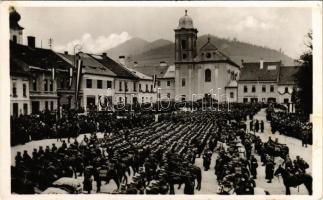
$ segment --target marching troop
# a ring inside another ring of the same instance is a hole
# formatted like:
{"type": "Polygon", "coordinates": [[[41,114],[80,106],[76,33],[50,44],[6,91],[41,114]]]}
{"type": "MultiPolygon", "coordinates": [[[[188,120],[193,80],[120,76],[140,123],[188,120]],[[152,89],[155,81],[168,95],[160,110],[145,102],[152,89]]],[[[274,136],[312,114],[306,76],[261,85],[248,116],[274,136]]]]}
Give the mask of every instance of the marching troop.
{"type": "MultiPolygon", "coordinates": [[[[263,141],[256,135],[247,130],[246,118],[251,118],[262,108],[260,104],[250,105],[237,104],[228,111],[200,111],[188,112],[180,111],[161,114],[157,120],[150,114],[130,114],[121,118],[110,114],[95,114],[87,116],[74,116],[61,121],[57,124],[53,121],[42,121],[40,126],[46,127],[48,123],[54,126],[57,130],[49,128],[48,131],[59,135],[58,140],[50,146],[40,146],[31,151],[16,152],[15,163],[11,166],[12,192],[22,194],[29,194],[40,193],[53,186],[53,183],[63,177],[82,178],[83,193],[102,193],[102,185],[114,182],[117,188],[111,193],[120,194],[176,194],[175,185],[179,188],[184,187],[184,194],[193,194],[203,187],[202,170],[207,171],[214,167],[215,177],[219,186],[218,194],[232,194],[245,195],[258,194],[259,188],[256,184],[255,179],[259,178],[257,171],[260,165],[265,166],[266,178],[269,184],[275,176],[282,175],[286,189],[286,194],[290,194],[290,188],[304,183],[310,195],[312,191],[312,180],[305,170],[310,167],[299,155],[294,161],[289,155],[289,150],[287,146],[273,140],[263,141]],[[203,168],[199,167],[196,163],[196,158],[203,158],[203,168]],[[284,160],[282,164],[275,163],[278,157],[284,160]],[[215,159],[215,165],[211,166],[211,159],[215,159]],[[62,125],[64,121],[70,125],[62,125]]],[[[254,127],[255,131],[263,132],[264,122],[256,120],[249,127],[254,127]]],[[[63,188],[71,193],[79,193],[71,187],[63,188]]],[[[28,118],[26,122],[36,122],[36,118],[28,118]]],[[[268,190],[262,190],[263,194],[269,194],[268,190]]],[[[30,130],[29,140],[34,133],[30,130]]],[[[19,122],[26,125],[25,129],[29,123],[19,122]]],[[[36,132],[40,130],[35,127],[36,132]]]]}

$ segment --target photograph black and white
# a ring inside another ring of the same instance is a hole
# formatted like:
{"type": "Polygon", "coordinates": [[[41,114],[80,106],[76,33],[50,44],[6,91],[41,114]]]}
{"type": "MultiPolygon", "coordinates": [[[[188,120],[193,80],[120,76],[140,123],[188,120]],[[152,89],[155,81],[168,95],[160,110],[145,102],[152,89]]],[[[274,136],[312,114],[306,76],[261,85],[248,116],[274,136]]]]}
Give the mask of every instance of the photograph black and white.
{"type": "Polygon", "coordinates": [[[313,61],[316,35],[313,25],[313,6],[240,7],[234,6],[104,6],[100,7],[56,6],[25,6],[13,4],[8,6],[9,34],[8,40],[10,95],[10,132],[6,134],[10,139],[10,154],[8,164],[10,168],[10,194],[80,194],[201,195],[314,195],[315,183],[314,153],[315,149],[321,148],[315,140],[322,140],[321,134],[314,137],[315,113],[321,113],[318,102],[313,101],[315,71],[313,61]]]}

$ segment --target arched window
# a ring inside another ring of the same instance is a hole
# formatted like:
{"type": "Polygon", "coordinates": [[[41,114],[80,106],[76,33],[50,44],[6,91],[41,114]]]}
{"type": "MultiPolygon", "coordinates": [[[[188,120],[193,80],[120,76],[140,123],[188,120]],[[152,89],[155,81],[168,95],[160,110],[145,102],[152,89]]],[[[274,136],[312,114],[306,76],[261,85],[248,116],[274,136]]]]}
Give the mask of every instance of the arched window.
{"type": "Polygon", "coordinates": [[[211,70],[210,69],[206,69],[205,72],[205,82],[211,82],[211,70]]]}

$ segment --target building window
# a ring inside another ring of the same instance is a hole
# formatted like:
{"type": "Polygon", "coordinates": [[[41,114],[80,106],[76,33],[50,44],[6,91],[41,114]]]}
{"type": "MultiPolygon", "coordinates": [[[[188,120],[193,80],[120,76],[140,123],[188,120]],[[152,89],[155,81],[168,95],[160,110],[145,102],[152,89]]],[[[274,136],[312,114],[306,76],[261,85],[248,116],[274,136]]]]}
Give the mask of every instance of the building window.
{"type": "Polygon", "coordinates": [[[205,72],[205,82],[211,82],[211,70],[210,69],[206,69],[205,72]]]}
{"type": "Polygon", "coordinates": [[[182,49],[186,49],[187,47],[187,45],[186,40],[182,40],[181,43],[182,49]]]}
{"type": "Polygon", "coordinates": [[[211,58],[211,53],[206,53],[206,56],[208,59],[211,58]]]}
{"type": "Polygon", "coordinates": [[[182,87],[185,87],[186,81],[185,83],[185,78],[183,78],[182,81],[182,87]]]}
{"type": "Polygon", "coordinates": [[[262,85],[262,92],[264,92],[265,94],[266,90],[266,85],[262,85]]]}
{"type": "Polygon", "coordinates": [[[142,103],[144,103],[144,97],[142,97],[142,103]]]}
{"type": "Polygon", "coordinates": [[[151,92],[153,92],[153,85],[151,85],[151,92]]]}
{"type": "Polygon", "coordinates": [[[16,82],[13,82],[12,91],[13,97],[17,97],[17,93],[16,82]]]}
{"type": "Polygon", "coordinates": [[[48,110],[48,101],[45,101],[45,110],[48,110]]]}
{"type": "Polygon", "coordinates": [[[250,101],[251,99],[251,103],[257,103],[258,102],[258,98],[251,98],[250,101]]]}
{"type": "Polygon", "coordinates": [[[141,92],[142,91],[141,84],[139,84],[139,91],[141,92]]]}
{"type": "Polygon", "coordinates": [[[17,36],[15,34],[13,37],[13,42],[16,43],[17,43],[17,36]]]}
{"type": "Polygon", "coordinates": [[[119,101],[121,104],[122,100],[122,97],[119,97],[119,101]]]}
{"type": "Polygon", "coordinates": [[[27,97],[27,87],[25,83],[23,85],[23,97],[27,97]]]}
{"type": "Polygon", "coordinates": [[[33,79],[32,81],[33,91],[37,91],[37,83],[36,79],[33,79]]]}
{"type": "Polygon", "coordinates": [[[120,80],[119,85],[119,91],[122,91],[122,82],[120,80]]]}
{"type": "Polygon", "coordinates": [[[92,79],[86,79],[86,87],[88,88],[92,88],[92,79]]]}
{"type": "Polygon", "coordinates": [[[102,80],[97,80],[97,87],[98,89],[102,89],[102,80]]]}
{"type": "Polygon", "coordinates": [[[234,93],[232,92],[230,92],[230,97],[231,99],[234,98],[234,93]]]}
{"type": "Polygon", "coordinates": [[[270,92],[274,92],[274,86],[272,85],[270,85],[270,92]]]}
{"type": "Polygon", "coordinates": [[[285,104],[288,104],[289,103],[289,99],[287,98],[285,98],[284,101],[285,104]]]}
{"type": "Polygon", "coordinates": [[[247,93],[248,92],[248,88],[245,84],[244,89],[244,93],[247,93]]]}
{"type": "Polygon", "coordinates": [[[288,93],[288,87],[285,87],[285,93],[288,93]]]}
{"type": "Polygon", "coordinates": [[[53,111],[54,109],[54,102],[52,100],[50,103],[50,110],[53,111]]]}
{"type": "Polygon", "coordinates": [[[48,91],[48,80],[45,80],[44,83],[44,91],[48,91]]]}
{"type": "Polygon", "coordinates": [[[167,81],[167,86],[170,86],[170,81],[167,81]]]}
{"type": "Polygon", "coordinates": [[[63,89],[64,87],[64,81],[63,77],[60,81],[60,88],[63,89]]]}
{"type": "Polygon", "coordinates": [[[107,81],[107,88],[110,89],[112,88],[112,81],[107,81]]]}
{"type": "Polygon", "coordinates": [[[127,104],[127,97],[125,97],[125,104],[127,104]]]}
{"type": "Polygon", "coordinates": [[[255,85],[252,85],[252,92],[255,93],[256,91],[256,89],[255,85]]]}
{"type": "Polygon", "coordinates": [[[133,82],[133,91],[136,91],[136,82],[133,82]]]}
{"type": "Polygon", "coordinates": [[[148,84],[146,84],[146,92],[148,92],[148,84]]]}
{"type": "Polygon", "coordinates": [[[54,81],[50,80],[50,91],[53,91],[53,82],[54,81]]]}
{"type": "Polygon", "coordinates": [[[128,92],[128,84],[125,80],[124,85],[125,83],[125,92],[128,92]]]}
{"type": "Polygon", "coordinates": [[[248,102],[248,98],[243,98],[243,102],[246,103],[248,102]]]}
{"type": "Polygon", "coordinates": [[[266,98],[262,98],[262,102],[266,102],[266,98]]]}
{"type": "Polygon", "coordinates": [[[167,98],[170,98],[170,93],[167,93],[167,98]]]}
{"type": "Polygon", "coordinates": [[[160,81],[157,81],[157,86],[160,86],[160,81]]]}
{"type": "Polygon", "coordinates": [[[182,56],[183,59],[186,59],[187,57],[188,56],[184,53],[182,56]]]}
{"type": "Polygon", "coordinates": [[[28,113],[28,105],[29,104],[25,103],[23,105],[23,111],[24,113],[22,114],[27,115],[28,113]]]}

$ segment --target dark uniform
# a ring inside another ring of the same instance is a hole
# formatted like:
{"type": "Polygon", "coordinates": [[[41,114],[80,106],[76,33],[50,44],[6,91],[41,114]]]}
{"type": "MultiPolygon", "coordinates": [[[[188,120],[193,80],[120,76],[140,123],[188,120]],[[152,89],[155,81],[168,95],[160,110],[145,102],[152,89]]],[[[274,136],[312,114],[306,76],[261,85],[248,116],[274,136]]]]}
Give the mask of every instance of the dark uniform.
{"type": "Polygon", "coordinates": [[[275,164],[273,160],[268,156],[267,155],[266,164],[265,170],[266,174],[265,180],[266,179],[268,180],[267,183],[271,183],[272,179],[273,179],[274,171],[274,166],[275,164]]]}
{"type": "Polygon", "coordinates": [[[264,121],[262,119],[260,123],[260,128],[262,134],[264,131],[264,121]]]}
{"type": "Polygon", "coordinates": [[[251,174],[253,177],[253,179],[256,179],[257,177],[257,169],[258,165],[257,160],[254,156],[251,156],[250,165],[250,170],[251,174]]]}

